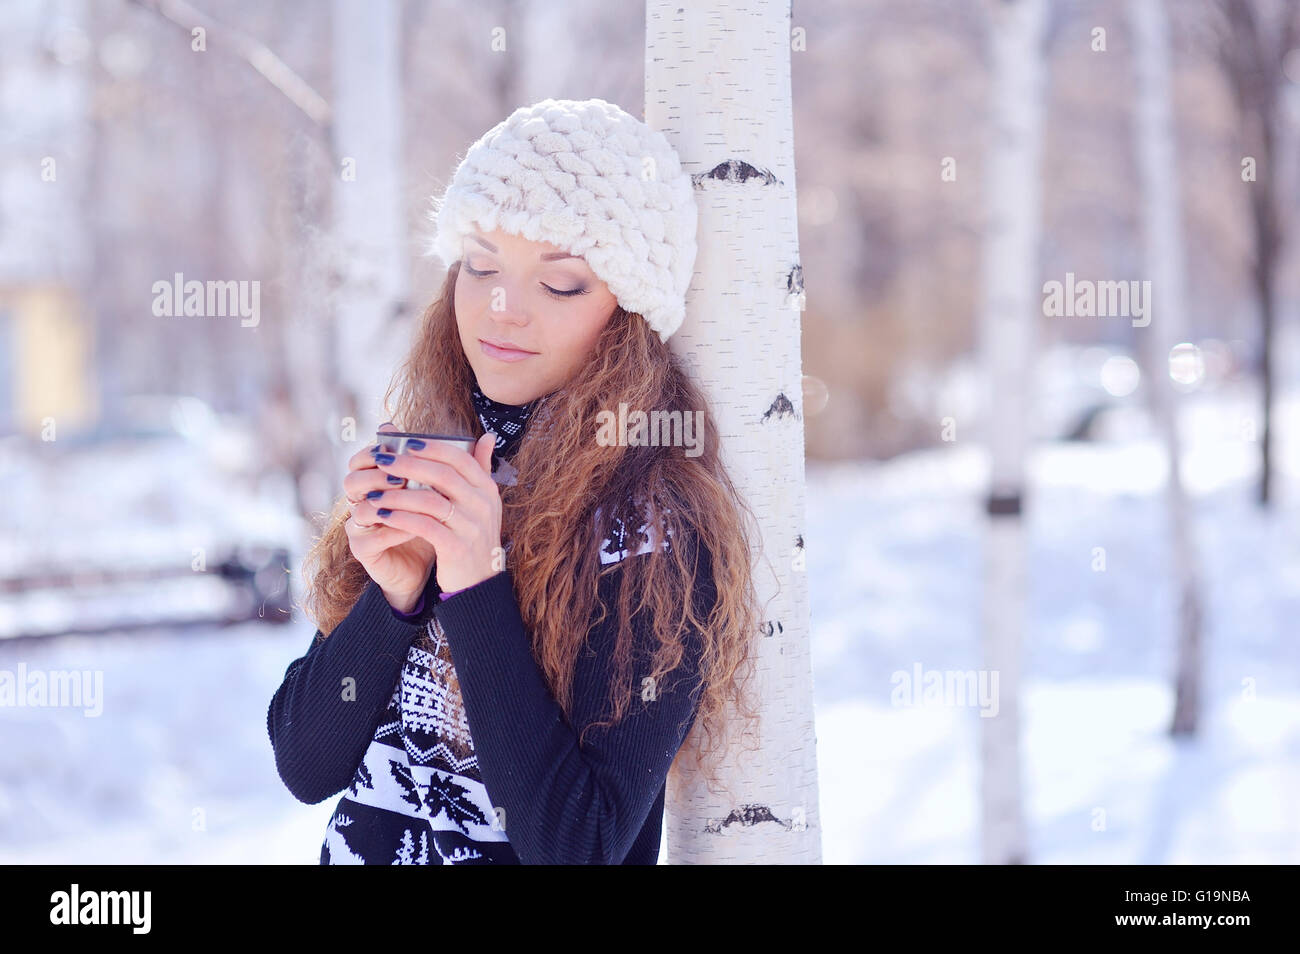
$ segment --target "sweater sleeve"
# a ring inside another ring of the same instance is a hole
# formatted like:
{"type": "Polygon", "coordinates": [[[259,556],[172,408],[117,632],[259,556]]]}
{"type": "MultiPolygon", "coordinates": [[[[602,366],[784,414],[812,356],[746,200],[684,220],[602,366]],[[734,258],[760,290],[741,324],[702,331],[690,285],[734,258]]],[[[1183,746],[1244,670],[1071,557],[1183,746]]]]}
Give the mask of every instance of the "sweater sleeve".
{"type": "MultiPolygon", "coordinates": [[[[667,675],[656,693],[635,694],[617,725],[591,728],[579,748],[579,730],[606,717],[617,629],[614,578],[649,557],[626,557],[612,574],[599,581],[601,600],[606,600],[607,618],[593,626],[575,667],[573,726],[566,720],[533,655],[508,568],[434,607],[449,644],[482,777],[493,803],[503,810],[507,838],[523,864],[621,864],[632,847],[663,787],[669,767],[694,722],[700,686],[699,669],[702,639],[694,628],[686,631],[682,663],[667,675]]],[[[633,686],[639,690],[650,670],[651,634],[647,609],[634,615],[633,686]]],[[[705,562],[696,575],[697,613],[707,613],[713,601],[712,577],[705,562]]]]}
{"type": "Polygon", "coordinates": [[[289,791],[303,803],[316,804],[349,785],[393,692],[411,642],[426,627],[437,592],[436,574],[431,573],[423,597],[423,611],[403,620],[371,579],[357,602],[326,639],[318,628],[306,653],[289,664],[283,680],[270,702],[267,714],[267,729],[273,750],[277,771],[289,791]]]}

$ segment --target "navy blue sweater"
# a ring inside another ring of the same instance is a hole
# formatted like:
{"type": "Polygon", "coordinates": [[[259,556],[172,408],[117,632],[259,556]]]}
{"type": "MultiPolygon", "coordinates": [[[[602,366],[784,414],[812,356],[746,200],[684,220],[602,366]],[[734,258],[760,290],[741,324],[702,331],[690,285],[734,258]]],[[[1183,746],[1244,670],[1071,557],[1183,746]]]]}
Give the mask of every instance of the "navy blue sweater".
{"type": "MultiPolygon", "coordinates": [[[[268,708],[267,725],[278,773],[293,796],[312,805],[344,790],[322,849],[322,863],[440,863],[655,864],[659,855],[667,770],[696,718],[702,645],[698,632],[687,630],[683,658],[648,701],[636,694],[618,724],[590,729],[579,748],[577,729],[606,717],[616,627],[615,584],[620,574],[640,568],[647,549],[610,555],[607,540],[600,559],[619,565],[597,584],[606,619],[591,628],[574,673],[572,725],[551,693],[532,652],[508,569],[442,601],[432,572],[417,613],[406,617],[394,611],[374,581],[327,639],[317,630],[308,652],[291,663],[268,708]],[[429,673],[436,656],[419,648],[416,638],[424,633],[446,642],[460,686],[464,717],[458,726],[445,705],[447,688],[429,673]]],[[[648,609],[633,616],[634,688],[651,669],[648,609]]],[[[706,616],[715,599],[708,552],[696,544],[695,609],[706,616]]]]}

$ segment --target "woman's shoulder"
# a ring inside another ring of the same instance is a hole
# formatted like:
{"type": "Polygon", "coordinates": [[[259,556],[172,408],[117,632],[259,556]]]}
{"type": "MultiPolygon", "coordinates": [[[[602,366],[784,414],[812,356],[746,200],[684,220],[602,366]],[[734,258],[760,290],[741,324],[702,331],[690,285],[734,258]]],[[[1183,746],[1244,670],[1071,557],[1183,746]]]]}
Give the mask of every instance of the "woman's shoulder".
{"type": "Polygon", "coordinates": [[[601,565],[606,565],[620,562],[629,557],[653,552],[657,547],[666,552],[671,549],[675,538],[681,535],[674,527],[677,521],[667,519],[672,513],[672,507],[666,506],[656,509],[646,504],[629,502],[606,518],[602,506],[596,506],[594,516],[597,532],[602,538],[598,551],[601,565]]]}
{"type": "Polygon", "coordinates": [[[638,507],[626,507],[622,514],[615,514],[603,525],[601,507],[596,508],[597,535],[602,538],[598,550],[602,568],[615,564],[633,565],[643,563],[642,558],[654,552],[658,540],[658,548],[665,553],[675,548],[682,552],[688,566],[694,566],[693,590],[708,606],[716,596],[713,575],[713,553],[697,527],[690,521],[671,519],[672,508],[666,504],[656,509],[642,505],[638,507]]]}

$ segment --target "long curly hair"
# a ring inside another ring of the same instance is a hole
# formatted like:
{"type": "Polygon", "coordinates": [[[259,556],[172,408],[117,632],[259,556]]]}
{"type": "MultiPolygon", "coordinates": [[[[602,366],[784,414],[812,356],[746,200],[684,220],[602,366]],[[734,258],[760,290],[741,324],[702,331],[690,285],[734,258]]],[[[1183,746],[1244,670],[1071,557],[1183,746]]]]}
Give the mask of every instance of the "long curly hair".
{"type": "MultiPolygon", "coordinates": [[[[515,485],[502,487],[502,533],[520,612],[531,637],[533,655],[570,723],[574,667],[590,627],[606,617],[597,582],[631,560],[602,566],[597,552],[602,542],[644,525],[651,555],[636,561],[642,572],[619,573],[616,597],[619,630],[615,645],[608,719],[581,728],[579,743],[591,727],[619,722],[637,692],[631,673],[633,616],[648,608],[656,641],[649,678],[656,686],[682,662],[684,625],[702,636],[701,683],[695,722],[669,772],[682,771],[685,756],[716,794],[725,721],[741,720],[735,737],[747,744],[757,739],[758,706],[750,695],[759,613],[752,571],[755,535],[752,512],[736,492],[721,460],[718,431],[706,400],[673,353],[641,317],[616,305],[585,366],[567,385],[542,398],[531,412],[512,462],[519,472],[515,485]],[[617,408],[620,402],[644,411],[703,411],[702,453],[691,458],[672,446],[619,446],[593,439],[598,412],[617,408]],[[702,545],[717,598],[710,608],[689,597],[698,589],[693,546],[661,546],[665,536],[702,545]]],[[[409,351],[384,395],[385,412],[400,430],[480,436],[484,432],[470,397],[474,374],[462,350],[454,309],[454,290],[461,262],[451,264],[440,292],[422,314],[409,351]]],[[[350,514],[345,495],[340,494],[322,532],[306,555],[303,578],[309,581],[301,606],[325,638],[349,614],[370,578],[351,552],[344,525],[350,514]]],[[[464,714],[454,670],[443,664],[453,708],[464,714]]],[[[433,644],[425,634],[421,645],[449,664],[445,641],[433,644]]]]}

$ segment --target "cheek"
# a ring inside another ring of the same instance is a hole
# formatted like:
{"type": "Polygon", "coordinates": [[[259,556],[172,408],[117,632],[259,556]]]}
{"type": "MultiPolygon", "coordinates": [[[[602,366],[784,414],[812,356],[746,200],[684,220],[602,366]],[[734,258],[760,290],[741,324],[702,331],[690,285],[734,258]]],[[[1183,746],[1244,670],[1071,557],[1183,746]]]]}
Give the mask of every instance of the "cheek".
{"type": "Polygon", "coordinates": [[[473,316],[480,306],[479,297],[475,292],[473,285],[459,278],[454,288],[453,304],[458,324],[473,316]]]}
{"type": "Polygon", "coordinates": [[[594,347],[608,321],[610,309],[602,303],[594,303],[584,308],[581,315],[574,315],[578,320],[573,322],[572,342],[576,350],[586,355],[594,347]]]}

